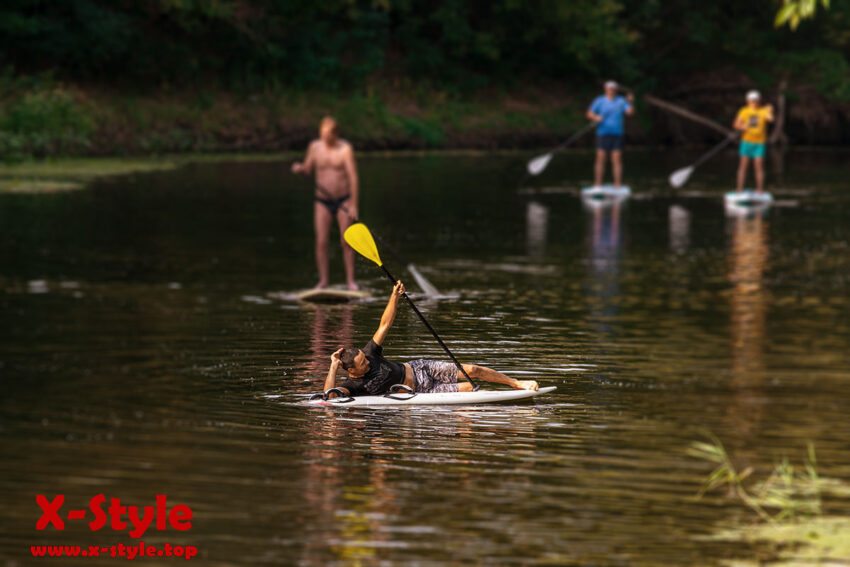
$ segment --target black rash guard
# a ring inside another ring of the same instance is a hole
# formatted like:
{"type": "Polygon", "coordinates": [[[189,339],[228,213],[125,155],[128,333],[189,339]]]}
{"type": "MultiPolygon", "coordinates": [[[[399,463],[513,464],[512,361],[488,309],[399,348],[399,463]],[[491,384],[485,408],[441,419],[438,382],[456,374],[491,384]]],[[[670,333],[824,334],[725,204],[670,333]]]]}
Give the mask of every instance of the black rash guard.
{"type": "Polygon", "coordinates": [[[370,364],[370,368],[365,375],[359,378],[349,378],[339,386],[349,391],[351,396],[364,395],[381,395],[389,392],[389,388],[395,384],[403,384],[405,377],[405,368],[403,364],[395,363],[389,361],[383,357],[381,346],[370,340],[362,350],[370,364]]]}

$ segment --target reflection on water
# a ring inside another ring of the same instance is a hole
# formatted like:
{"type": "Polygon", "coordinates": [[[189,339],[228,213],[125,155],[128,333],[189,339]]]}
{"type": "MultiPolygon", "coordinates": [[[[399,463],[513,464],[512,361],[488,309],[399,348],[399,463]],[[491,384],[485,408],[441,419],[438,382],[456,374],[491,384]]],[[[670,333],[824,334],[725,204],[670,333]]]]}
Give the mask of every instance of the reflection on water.
{"type": "Polygon", "coordinates": [[[737,434],[734,440],[735,447],[749,446],[758,427],[763,407],[763,390],[765,379],[764,346],[766,330],[767,302],[764,277],[769,255],[768,239],[769,225],[762,211],[751,215],[742,214],[730,217],[731,233],[731,242],[729,250],[730,318],[732,361],[732,386],[734,394],[727,413],[737,434]]]}
{"type": "MultiPolygon", "coordinates": [[[[145,542],[196,544],[202,565],[621,565],[714,564],[723,559],[754,557],[754,549],[704,539],[734,513],[720,493],[693,500],[708,470],[684,451],[707,428],[725,442],[740,465],[762,469],[814,441],[823,475],[850,480],[846,417],[850,409],[850,333],[846,159],[839,153],[788,154],[783,175],[790,187],[808,187],[797,209],[774,207],[769,218],[725,217],[721,198],[736,156],[694,178],[700,197],[661,198],[667,174],[688,156],[642,155],[628,168],[641,197],[613,207],[585,208],[575,190],[574,172],[587,164],[581,152],[554,159],[542,184],[565,178],[563,190],[519,196],[512,182],[528,156],[362,158],[363,218],[448,293],[419,305],[457,356],[559,388],[530,404],[457,409],[411,408],[400,411],[305,407],[297,402],[321,389],[331,352],[343,344],[365,344],[380,318],[384,301],[317,307],[268,298],[270,290],[295,291],[313,283],[311,198],[283,163],[204,164],[172,172],[107,180],[84,192],[49,195],[0,195],[0,367],[5,393],[0,399],[0,554],[11,565],[29,565],[28,544],[118,542],[117,534],[80,529],[35,534],[34,494],[65,494],[75,505],[100,492],[142,505],[160,494],[191,506],[197,519],[189,533],[146,535],[145,542]]],[[[445,357],[409,309],[402,308],[385,346],[388,355],[401,359],[445,357]]],[[[357,273],[378,298],[389,290],[379,271],[363,262],[357,273]]],[[[340,264],[332,261],[333,279],[342,281],[340,264]]]]}
{"type": "Polygon", "coordinates": [[[588,298],[588,304],[592,309],[593,318],[604,332],[610,335],[612,331],[611,325],[617,313],[617,301],[619,294],[619,269],[621,250],[621,212],[624,202],[619,199],[612,203],[601,206],[597,203],[586,204],[585,209],[589,217],[587,241],[589,248],[588,298]]]}
{"type": "Polygon", "coordinates": [[[591,249],[592,264],[602,272],[615,271],[619,254],[621,229],[620,222],[621,208],[624,204],[620,201],[616,201],[608,206],[592,206],[586,207],[592,218],[589,242],[591,249]]]}
{"type": "Polygon", "coordinates": [[[527,255],[534,259],[538,259],[544,256],[546,247],[549,215],[549,208],[543,204],[536,201],[531,200],[527,203],[526,212],[526,237],[527,255]]]}
{"type": "Polygon", "coordinates": [[[354,305],[347,304],[337,305],[305,304],[303,308],[305,315],[309,322],[311,356],[307,371],[307,376],[320,377],[326,376],[330,361],[330,355],[340,348],[354,345],[354,305]]]}
{"type": "Polygon", "coordinates": [[[678,204],[674,204],[669,207],[668,214],[670,248],[673,253],[681,255],[687,252],[690,242],[690,214],[687,209],[678,204]]]}

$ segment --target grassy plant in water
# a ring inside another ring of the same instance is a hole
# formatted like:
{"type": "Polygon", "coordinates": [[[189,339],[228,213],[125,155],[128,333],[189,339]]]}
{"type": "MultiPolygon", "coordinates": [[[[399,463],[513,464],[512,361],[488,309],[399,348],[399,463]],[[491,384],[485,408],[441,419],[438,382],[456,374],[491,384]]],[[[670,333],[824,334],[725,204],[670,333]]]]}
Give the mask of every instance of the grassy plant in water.
{"type": "Polygon", "coordinates": [[[688,452],[692,456],[714,463],[716,467],[706,480],[698,495],[702,496],[707,492],[722,486],[728,487],[730,495],[736,496],[757,513],[765,520],[769,520],[770,516],[760,505],[756,499],[747,492],[743,485],[743,481],[752,474],[753,470],[749,467],[742,472],[738,472],[728,455],[720,440],[710,435],[710,442],[694,442],[688,452]]]}
{"type": "MultiPolygon", "coordinates": [[[[801,561],[850,561],[850,539],[846,535],[850,529],[850,518],[822,515],[822,492],[845,498],[850,496],[850,488],[845,483],[832,479],[824,479],[818,474],[816,453],[813,444],[809,443],[807,458],[802,466],[795,466],[786,457],[776,463],[768,477],[762,481],[753,481],[745,487],[745,482],[752,479],[754,471],[750,466],[739,473],[720,440],[710,434],[708,442],[693,442],[688,451],[689,455],[712,463],[715,467],[706,479],[698,494],[699,498],[709,491],[726,486],[731,497],[736,498],[758,515],[762,522],[721,530],[710,539],[743,541],[772,546],[773,559],[780,563],[796,564],[801,561]]],[[[750,564],[735,560],[734,565],[750,564]]]]}
{"type": "Polygon", "coordinates": [[[692,456],[714,463],[717,467],[708,477],[699,495],[722,486],[727,486],[731,495],[737,497],[764,520],[770,522],[793,519],[801,515],[818,515],[821,511],[820,481],[817,471],[817,464],[814,446],[809,443],[807,460],[802,469],[793,466],[786,457],[775,465],[773,471],[765,481],[757,482],[747,490],[743,482],[752,475],[753,470],[750,466],[739,473],[735,467],[719,439],[711,435],[710,442],[694,442],[688,452],[692,456]]]}

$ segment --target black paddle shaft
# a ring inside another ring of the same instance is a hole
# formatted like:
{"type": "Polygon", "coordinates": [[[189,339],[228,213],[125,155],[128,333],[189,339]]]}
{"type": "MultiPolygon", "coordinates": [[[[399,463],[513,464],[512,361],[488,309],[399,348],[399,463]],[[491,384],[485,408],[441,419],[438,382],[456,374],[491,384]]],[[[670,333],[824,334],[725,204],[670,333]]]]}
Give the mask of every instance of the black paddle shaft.
{"type": "Polygon", "coordinates": [[[705,162],[716,154],[730,143],[738,138],[739,133],[733,133],[724,140],[718,144],[694,163],[691,167],[695,167],[705,162]]]}
{"type": "MultiPolygon", "coordinates": [[[[405,292],[403,296],[424,325],[426,326],[440,345],[446,352],[469,383],[473,385],[474,392],[480,388],[480,387],[467,373],[461,364],[448,347],[439,336],[435,330],[430,324],[405,292]]],[[[398,281],[384,265],[379,265],[385,274],[394,285],[398,281]]]]}
{"type": "Polygon", "coordinates": [[[598,125],[595,121],[587,124],[580,130],[575,133],[569,138],[564,142],[552,151],[557,151],[566,147],[580,138],[589,131],[598,125]]]}

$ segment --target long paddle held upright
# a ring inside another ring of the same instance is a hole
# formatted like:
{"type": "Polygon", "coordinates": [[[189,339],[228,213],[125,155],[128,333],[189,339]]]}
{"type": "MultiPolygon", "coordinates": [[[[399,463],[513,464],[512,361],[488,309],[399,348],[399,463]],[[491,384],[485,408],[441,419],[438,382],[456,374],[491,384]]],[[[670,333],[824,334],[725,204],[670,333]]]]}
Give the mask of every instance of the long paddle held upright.
{"type": "Polygon", "coordinates": [[[689,179],[691,175],[697,167],[708,160],[715,155],[738,137],[736,133],[726,138],[688,167],[682,168],[673,172],[669,177],[670,185],[675,189],[682,187],[689,179]]]}
{"type": "MultiPolygon", "coordinates": [[[[347,243],[357,252],[380,267],[390,281],[394,284],[397,280],[383,264],[373,236],[365,224],[358,222],[348,227],[343,236],[347,243]]],[[[455,364],[464,377],[473,385],[475,391],[480,387],[474,382],[457,359],[406,293],[402,295],[415,313],[455,364]]]]}

